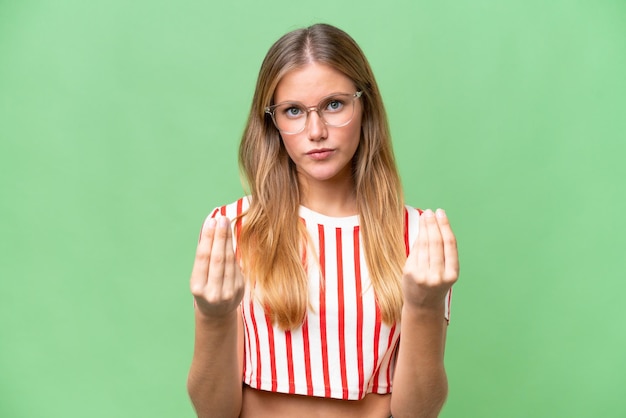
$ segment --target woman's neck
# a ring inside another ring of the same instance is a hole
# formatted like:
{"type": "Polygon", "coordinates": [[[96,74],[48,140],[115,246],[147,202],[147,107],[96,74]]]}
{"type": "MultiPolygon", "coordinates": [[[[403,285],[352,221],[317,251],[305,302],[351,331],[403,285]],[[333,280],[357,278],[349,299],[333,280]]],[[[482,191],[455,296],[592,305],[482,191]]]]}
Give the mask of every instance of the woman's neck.
{"type": "Polygon", "coordinates": [[[315,182],[300,181],[301,200],[301,204],[309,209],[327,216],[338,217],[352,216],[358,214],[356,199],[356,193],[353,181],[351,180],[336,182],[331,181],[315,182]]]}

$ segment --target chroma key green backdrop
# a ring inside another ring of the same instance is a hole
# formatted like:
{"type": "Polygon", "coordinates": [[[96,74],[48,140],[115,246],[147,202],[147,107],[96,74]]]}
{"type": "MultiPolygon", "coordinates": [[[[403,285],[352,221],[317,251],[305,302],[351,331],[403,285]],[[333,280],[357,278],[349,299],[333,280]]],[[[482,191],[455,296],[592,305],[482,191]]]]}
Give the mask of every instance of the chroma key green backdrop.
{"type": "Polygon", "coordinates": [[[0,416],[10,418],[193,417],[185,386],[193,339],[193,314],[188,282],[199,226],[212,207],[233,201],[242,194],[235,155],[261,61],[270,44],[288,30],[322,21],[344,28],[359,42],[369,58],[383,92],[408,202],[422,208],[446,207],[460,242],[462,273],[454,294],[446,357],[451,391],[442,418],[626,417],[626,331],[622,296],[625,292],[626,4],[623,0],[321,1],[312,2],[92,0],[0,0],[0,416]]]}

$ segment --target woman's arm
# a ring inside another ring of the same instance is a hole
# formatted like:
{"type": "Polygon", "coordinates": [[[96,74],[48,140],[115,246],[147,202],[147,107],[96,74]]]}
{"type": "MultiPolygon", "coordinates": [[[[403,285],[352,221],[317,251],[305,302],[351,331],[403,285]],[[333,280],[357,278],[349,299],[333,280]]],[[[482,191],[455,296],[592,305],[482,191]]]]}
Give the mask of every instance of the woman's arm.
{"type": "Polygon", "coordinates": [[[244,282],[232,247],[232,233],[229,221],[226,217],[217,220],[208,219],[202,229],[190,282],[191,290],[195,300],[195,341],[193,358],[188,377],[188,391],[198,417],[238,417],[241,411],[242,393],[242,375],[243,343],[241,317],[238,307],[243,296],[244,282]]]}
{"type": "Polygon", "coordinates": [[[243,344],[240,343],[242,330],[240,313],[236,311],[232,316],[221,321],[209,320],[196,311],[195,339],[194,354],[188,377],[188,391],[198,417],[238,417],[241,410],[242,382],[241,375],[243,344]]]}
{"type": "Polygon", "coordinates": [[[392,414],[394,418],[407,417],[437,417],[446,399],[448,391],[448,384],[443,359],[447,323],[443,318],[443,312],[425,311],[404,308],[402,315],[401,336],[397,364],[394,377],[391,405],[392,414]]]}
{"type": "Polygon", "coordinates": [[[391,407],[393,418],[412,417],[437,417],[447,397],[448,385],[444,365],[444,356],[447,322],[444,317],[445,298],[452,285],[458,279],[459,269],[456,241],[444,211],[438,210],[436,215],[428,209],[420,216],[418,237],[406,262],[403,273],[404,304],[402,314],[400,345],[394,379],[391,407]]]}

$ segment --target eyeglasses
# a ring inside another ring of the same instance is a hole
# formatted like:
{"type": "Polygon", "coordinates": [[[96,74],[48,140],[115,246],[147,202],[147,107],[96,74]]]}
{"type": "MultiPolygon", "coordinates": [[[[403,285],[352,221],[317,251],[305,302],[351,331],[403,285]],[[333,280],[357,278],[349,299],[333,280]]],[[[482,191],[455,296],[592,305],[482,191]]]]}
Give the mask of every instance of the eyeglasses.
{"type": "Polygon", "coordinates": [[[330,95],[322,99],[317,106],[307,107],[303,103],[290,101],[279,103],[265,108],[265,113],[270,114],[277,129],[284,134],[296,134],[302,132],[306,127],[308,116],[311,111],[316,111],[321,119],[327,126],[334,127],[341,127],[350,123],[354,115],[354,101],[362,96],[363,91],[358,91],[353,94],[346,93],[330,95]]]}

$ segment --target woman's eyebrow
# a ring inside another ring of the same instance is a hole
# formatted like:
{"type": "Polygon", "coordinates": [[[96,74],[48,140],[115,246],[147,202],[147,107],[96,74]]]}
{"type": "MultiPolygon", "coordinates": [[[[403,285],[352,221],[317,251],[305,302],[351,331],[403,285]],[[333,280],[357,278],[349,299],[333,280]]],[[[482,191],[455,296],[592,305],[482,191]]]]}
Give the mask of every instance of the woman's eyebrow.
{"type": "MultiPolygon", "coordinates": [[[[353,94],[347,92],[341,91],[337,91],[325,95],[320,98],[314,106],[319,104],[323,101],[331,97],[338,95],[353,94]]],[[[296,100],[291,100],[290,99],[286,100],[276,101],[276,104],[290,103],[299,104],[304,105],[302,106],[308,107],[302,101],[296,100]]]]}

